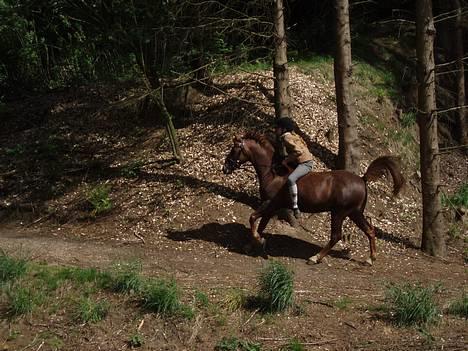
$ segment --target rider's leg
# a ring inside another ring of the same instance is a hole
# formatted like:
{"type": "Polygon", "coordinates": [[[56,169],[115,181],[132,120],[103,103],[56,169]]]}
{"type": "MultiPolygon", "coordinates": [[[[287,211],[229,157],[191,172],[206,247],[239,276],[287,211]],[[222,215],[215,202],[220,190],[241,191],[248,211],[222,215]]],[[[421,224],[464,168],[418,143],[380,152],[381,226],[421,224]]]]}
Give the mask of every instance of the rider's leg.
{"type": "Polygon", "coordinates": [[[297,180],[311,171],[312,167],[312,162],[304,162],[306,163],[299,164],[296,168],[288,177],[288,187],[289,193],[291,197],[292,207],[294,214],[297,219],[300,213],[298,205],[298,189],[296,184],[297,180]]]}

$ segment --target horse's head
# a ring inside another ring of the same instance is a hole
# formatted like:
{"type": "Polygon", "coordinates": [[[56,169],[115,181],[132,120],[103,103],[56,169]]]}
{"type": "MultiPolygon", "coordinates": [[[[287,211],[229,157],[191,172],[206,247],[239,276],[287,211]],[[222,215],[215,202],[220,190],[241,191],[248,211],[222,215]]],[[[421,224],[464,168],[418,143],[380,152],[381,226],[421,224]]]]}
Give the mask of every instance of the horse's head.
{"type": "Polygon", "coordinates": [[[230,174],[234,172],[234,170],[238,169],[244,163],[249,160],[245,152],[244,140],[239,136],[235,136],[233,139],[233,145],[230,151],[225,160],[223,168],[223,174],[230,174]]]}

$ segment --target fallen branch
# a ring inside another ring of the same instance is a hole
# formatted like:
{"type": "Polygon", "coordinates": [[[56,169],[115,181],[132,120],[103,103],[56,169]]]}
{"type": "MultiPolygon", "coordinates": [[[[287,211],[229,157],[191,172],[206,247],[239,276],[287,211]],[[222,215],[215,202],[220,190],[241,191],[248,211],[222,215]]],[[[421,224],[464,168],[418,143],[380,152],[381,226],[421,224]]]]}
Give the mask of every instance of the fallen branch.
{"type": "Polygon", "coordinates": [[[140,240],[145,244],[146,244],[144,237],[139,234],[135,232],[133,234],[140,240]]]}
{"type": "Polygon", "coordinates": [[[259,308],[257,308],[251,315],[243,325],[242,328],[247,325],[250,321],[255,315],[259,310],[259,308]]]}

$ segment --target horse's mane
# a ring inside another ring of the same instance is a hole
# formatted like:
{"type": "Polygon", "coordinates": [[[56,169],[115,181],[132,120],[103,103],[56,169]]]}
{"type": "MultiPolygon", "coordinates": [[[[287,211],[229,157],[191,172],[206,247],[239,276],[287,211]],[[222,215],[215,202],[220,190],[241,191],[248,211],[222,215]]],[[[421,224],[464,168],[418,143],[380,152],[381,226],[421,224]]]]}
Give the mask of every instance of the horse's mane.
{"type": "Polygon", "coordinates": [[[274,147],[272,143],[266,135],[256,131],[248,131],[250,132],[246,132],[243,136],[243,139],[250,139],[255,141],[260,145],[265,148],[268,148],[274,151],[274,147]]]}

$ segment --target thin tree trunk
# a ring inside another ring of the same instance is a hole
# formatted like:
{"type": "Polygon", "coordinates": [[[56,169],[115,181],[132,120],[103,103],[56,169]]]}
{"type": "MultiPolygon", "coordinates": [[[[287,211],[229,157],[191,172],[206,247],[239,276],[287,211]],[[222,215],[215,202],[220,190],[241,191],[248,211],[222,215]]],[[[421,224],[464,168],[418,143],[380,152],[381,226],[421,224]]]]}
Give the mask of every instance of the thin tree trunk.
{"type": "Polygon", "coordinates": [[[173,120],[171,115],[168,111],[166,107],[163,99],[159,90],[153,91],[152,96],[157,107],[165,124],[166,131],[169,139],[174,157],[178,162],[182,162],[183,160],[178,141],[177,134],[175,128],[173,124],[173,120]]]}
{"type": "Polygon", "coordinates": [[[418,121],[420,137],[420,158],[422,183],[423,229],[421,246],[423,251],[433,256],[445,256],[446,252],[445,241],[443,230],[439,188],[440,184],[439,153],[438,142],[435,85],[434,42],[435,30],[432,12],[432,0],[416,0],[416,43],[418,79],[418,121]]]}
{"type": "Polygon", "coordinates": [[[292,101],[289,89],[289,72],[287,62],[287,45],[284,21],[283,0],[275,0],[274,16],[275,36],[275,52],[273,69],[274,77],[275,112],[276,119],[287,116],[291,116],[292,101]]]}
{"type": "Polygon", "coordinates": [[[455,56],[457,68],[456,78],[457,104],[460,108],[457,112],[458,132],[458,138],[461,145],[468,145],[467,116],[467,109],[461,106],[466,106],[465,77],[463,58],[464,54],[463,41],[463,27],[462,8],[459,0],[454,0],[454,7],[457,13],[455,24],[455,56]]]}
{"type": "Polygon", "coordinates": [[[336,16],[336,50],[334,64],[335,85],[337,106],[338,120],[339,147],[337,164],[337,168],[347,170],[359,174],[359,168],[360,154],[358,137],[357,132],[357,120],[354,107],[352,88],[352,70],[351,47],[351,42],[349,18],[349,4],[348,0],[335,0],[336,16]]]}

